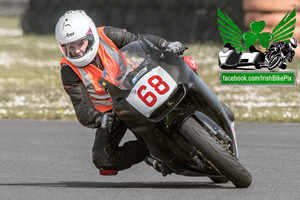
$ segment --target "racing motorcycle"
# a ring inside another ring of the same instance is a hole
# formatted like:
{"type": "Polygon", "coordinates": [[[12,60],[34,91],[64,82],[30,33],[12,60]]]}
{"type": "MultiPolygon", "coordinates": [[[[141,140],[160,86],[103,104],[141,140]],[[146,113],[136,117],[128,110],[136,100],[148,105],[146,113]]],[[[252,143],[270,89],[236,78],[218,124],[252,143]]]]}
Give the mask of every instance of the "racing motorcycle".
{"type": "Polygon", "coordinates": [[[277,67],[284,69],[286,69],[287,65],[285,64],[284,64],[286,60],[285,58],[284,60],[284,57],[282,53],[279,53],[274,51],[272,52],[267,52],[266,55],[265,60],[262,64],[262,66],[267,66],[269,70],[271,70],[277,67]]]}
{"type": "Polygon", "coordinates": [[[230,181],[238,188],[247,188],[252,182],[251,174],[243,167],[238,158],[238,152],[234,122],[234,115],[227,106],[219,101],[217,97],[186,63],[183,59],[174,53],[158,49],[145,38],[126,45],[118,53],[118,58],[123,61],[117,73],[102,76],[98,84],[112,97],[114,114],[113,123],[120,119],[135,136],[142,139],[145,143],[150,153],[145,162],[165,176],[172,173],[187,176],[207,176],[215,183],[226,183],[230,181]]]}
{"type": "Polygon", "coordinates": [[[274,44],[270,46],[264,54],[265,54],[265,58],[264,62],[261,63],[262,66],[266,66],[270,70],[274,69],[274,68],[278,67],[284,70],[287,68],[286,62],[287,60],[290,62],[291,62],[294,55],[294,52],[290,51],[289,50],[282,47],[276,43],[274,43],[274,44]]]}

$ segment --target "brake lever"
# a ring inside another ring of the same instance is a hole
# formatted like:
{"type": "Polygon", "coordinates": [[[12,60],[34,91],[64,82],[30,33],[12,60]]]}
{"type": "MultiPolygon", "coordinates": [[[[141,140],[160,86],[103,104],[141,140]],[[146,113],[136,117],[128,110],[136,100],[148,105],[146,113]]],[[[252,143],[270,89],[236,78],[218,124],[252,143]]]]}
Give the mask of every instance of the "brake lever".
{"type": "Polygon", "coordinates": [[[183,44],[181,48],[175,51],[174,53],[178,55],[178,56],[183,55],[184,51],[188,49],[188,46],[185,44],[183,44]]]}

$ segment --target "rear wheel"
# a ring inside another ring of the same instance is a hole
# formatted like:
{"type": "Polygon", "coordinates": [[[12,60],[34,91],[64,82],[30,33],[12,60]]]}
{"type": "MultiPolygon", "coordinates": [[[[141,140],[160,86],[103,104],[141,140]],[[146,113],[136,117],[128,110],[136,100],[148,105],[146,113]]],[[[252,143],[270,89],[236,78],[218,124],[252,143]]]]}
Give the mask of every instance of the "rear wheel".
{"type": "Polygon", "coordinates": [[[227,183],[229,180],[225,177],[208,177],[215,183],[227,183]]]}
{"type": "Polygon", "coordinates": [[[256,69],[261,69],[261,67],[259,63],[255,63],[254,65],[256,69]]]}
{"type": "Polygon", "coordinates": [[[189,117],[183,124],[180,128],[179,131],[201,154],[205,159],[213,165],[215,169],[225,176],[223,180],[219,178],[212,178],[213,181],[222,181],[225,183],[226,180],[225,177],[231,181],[237,188],[246,188],[250,185],[252,181],[252,177],[250,173],[239,163],[236,157],[235,157],[229,152],[192,117],[189,117]]]}

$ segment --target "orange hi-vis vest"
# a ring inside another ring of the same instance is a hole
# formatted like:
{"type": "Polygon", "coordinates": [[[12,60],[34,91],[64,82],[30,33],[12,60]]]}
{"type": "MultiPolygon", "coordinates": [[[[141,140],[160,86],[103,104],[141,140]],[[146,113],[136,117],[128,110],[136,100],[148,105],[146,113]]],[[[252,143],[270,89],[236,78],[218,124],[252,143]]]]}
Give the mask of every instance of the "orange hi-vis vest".
{"type": "MultiPolygon", "coordinates": [[[[103,71],[92,64],[90,64],[84,67],[77,67],[71,63],[64,57],[62,57],[60,62],[61,66],[65,63],[65,64],[69,65],[80,78],[84,84],[96,109],[101,112],[105,112],[112,109],[112,101],[109,95],[102,89],[98,83],[103,74],[103,71]]],[[[116,73],[119,71],[119,67],[122,63],[122,59],[119,59],[118,50],[119,50],[111,40],[105,35],[103,31],[104,27],[99,27],[97,31],[98,31],[100,42],[98,50],[98,55],[99,55],[105,70],[107,71],[108,76],[115,77],[116,73]]],[[[106,75],[106,79],[108,78],[106,75]]]]}

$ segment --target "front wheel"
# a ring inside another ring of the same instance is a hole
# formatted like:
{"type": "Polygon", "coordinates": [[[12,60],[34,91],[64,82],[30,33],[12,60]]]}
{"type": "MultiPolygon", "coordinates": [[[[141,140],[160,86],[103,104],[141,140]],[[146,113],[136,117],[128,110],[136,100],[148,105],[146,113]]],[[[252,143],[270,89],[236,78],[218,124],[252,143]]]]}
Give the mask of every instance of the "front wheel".
{"type": "Polygon", "coordinates": [[[268,69],[271,70],[275,68],[280,66],[283,61],[283,59],[278,55],[273,55],[270,60],[269,64],[268,69]]]}
{"type": "Polygon", "coordinates": [[[180,133],[200,152],[204,158],[210,162],[217,170],[227,178],[238,188],[246,188],[250,185],[252,181],[252,177],[250,173],[238,162],[237,158],[230,153],[212,136],[197,122],[194,118],[190,117],[183,123],[179,130],[180,133]]]}

